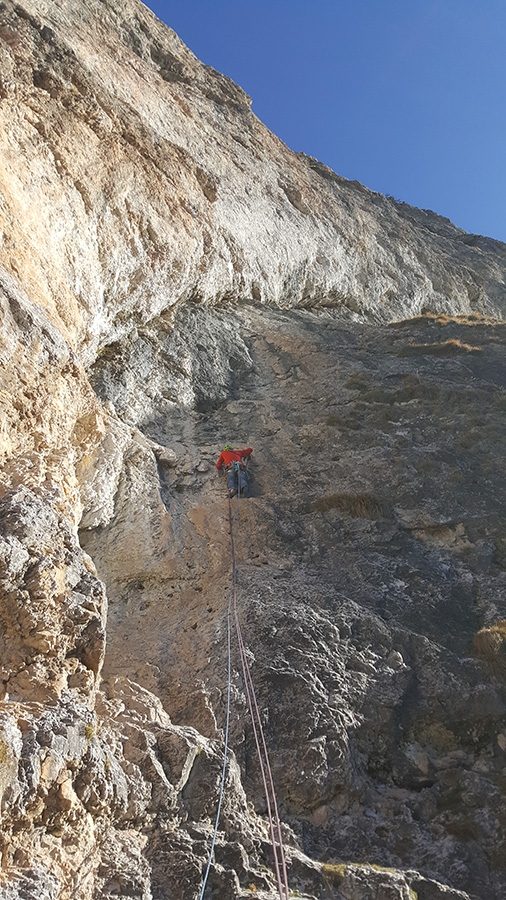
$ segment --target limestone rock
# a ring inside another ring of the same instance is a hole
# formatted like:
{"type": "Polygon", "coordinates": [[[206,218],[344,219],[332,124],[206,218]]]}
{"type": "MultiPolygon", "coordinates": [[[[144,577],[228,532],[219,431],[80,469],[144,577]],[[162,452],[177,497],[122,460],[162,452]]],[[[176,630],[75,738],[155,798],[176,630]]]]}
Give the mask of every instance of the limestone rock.
{"type": "MultiPolygon", "coordinates": [[[[227,689],[227,607],[231,583],[230,524],[236,537],[238,611],[272,760],[291,889],[306,900],[443,900],[495,900],[505,893],[503,796],[506,765],[504,654],[506,527],[504,515],[505,305],[505,245],[461,231],[431,212],[413,209],[348,182],[311,158],[292,153],[253,116],[245,92],[202,63],[137,0],[6,0],[0,8],[0,317],[0,896],[13,900],[195,899],[211,845],[220,787],[227,689]],[[224,442],[253,447],[247,499],[229,505],[214,463],[224,442]]],[[[206,900],[277,896],[263,794],[236,645],[232,646],[229,760],[206,900]]]]}
{"type": "Polygon", "coordinates": [[[188,299],[214,305],[232,298],[291,307],[340,309],[349,317],[384,321],[427,310],[504,313],[506,302],[503,274],[506,250],[500,242],[469,235],[429,211],[416,210],[343,179],[316,160],[289,151],[251,112],[247,96],[228,79],[200,63],[177,37],[136,0],[80,0],[80,4],[24,0],[21,5],[8,1],[2,7],[2,180],[4,241],[0,254],[0,264],[20,279],[33,300],[44,305],[88,363],[103,346],[134,334],[136,329],[188,299]]]}
{"type": "MultiPolygon", "coordinates": [[[[387,328],[347,325],[327,315],[258,312],[254,307],[231,312],[248,353],[239,381],[231,384],[229,398],[217,403],[212,381],[197,410],[186,416],[132,377],[133,404],[121,386],[122,409],[142,408],[143,428],[153,442],[169,440],[179,453],[176,467],[159,469],[152,486],[153,498],[141,511],[130,489],[121,492],[107,534],[88,530],[80,537],[108,586],[110,606],[107,673],[129,672],[161,697],[173,720],[214,737],[224,719],[223,692],[224,597],[229,586],[228,525],[223,486],[211,468],[200,472],[198,459],[212,460],[223,440],[253,444],[249,499],[239,504],[238,558],[241,613],[272,752],[274,773],[283,812],[304,852],[315,858],[373,861],[386,868],[422,866],[425,876],[416,876],[429,897],[445,890],[493,897],[502,876],[488,871],[484,853],[496,855],[503,757],[501,740],[505,711],[500,685],[488,681],[484,668],[470,657],[473,634],[482,619],[502,615],[504,572],[483,550],[487,533],[499,555],[504,535],[500,517],[504,490],[500,448],[503,438],[504,326],[473,320],[424,318],[387,328]],[[187,534],[169,570],[165,569],[173,550],[152,549],[167,511],[172,518],[173,541],[187,534]],[[440,359],[431,350],[450,339],[482,348],[480,353],[440,359]],[[126,529],[142,536],[118,565],[117,553],[126,529]],[[456,520],[467,539],[448,542],[445,536],[456,520]],[[419,357],[405,356],[405,346],[421,346],[419,357]],[[472,486],[478,466],[489,481],[472,486]],[[147,563],[156,553],[158,577],[147,563]]],[[[231,730],[247,793],[260,814],[264,808],[241,681],[234,673],[235,710],[231,730]]],[[[293,860],[291,871],[298,889],[323,897],[325,888],[316,875],[300,874],[293,860]]],[[[222,344],[198,351],[200,367],[227,356],[226,327],[222,344]]],[[[409,883],[383,876],[385,897],[408,896],[409,883]]],[[[100,362],[94,382],[103,396],[119,402],[100,362]]],[[[153,464],[138,457],[138,476],[154,479],[153,464]]],[[[367,890],[351,881],[343,897],[367,890]]],[[[215,314],[200,310],[194,322],[215,314]]]]}
{"type": "Polygon", "coordinates": [[[49,505],[45,505],[27,488],[19,488],[0,499],[0,519],[3,531],[10,537],[2,545],[2,590],[4,599],[1,612],[2,628],[0,651],[3,692],[16,702],[42,702],[59,697],[71,687],[88,698],[92,695],[102,663],[105,644],[105,601],[104,590],[70,528],[63,523],[49,505]]]}
{"type": "Polygon", "coordinates": [[[76,524],[81,517],[82,509],[79,503],[79,488],[74,467],[101,439],[103,423],[97,400],[90,388],[81,363],[75,353],[40,308],[28,298],[17,282],[5,272],[0,271],[0,311],[2,326],[0,333],[0,399],[2,416],[0,429],[1,491],[23,485],[41,495],[76,524]]]}

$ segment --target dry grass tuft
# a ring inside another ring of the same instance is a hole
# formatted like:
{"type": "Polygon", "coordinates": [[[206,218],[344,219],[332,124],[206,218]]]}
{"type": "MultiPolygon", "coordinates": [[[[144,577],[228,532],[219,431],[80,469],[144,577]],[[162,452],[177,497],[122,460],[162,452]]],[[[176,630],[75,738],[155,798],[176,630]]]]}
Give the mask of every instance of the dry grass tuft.
{"type": "Polygon", "coordinates": [[[10,757],[9,748],[7,743],[0,737],[0,765],[8,761],[10,757]]]}
{"type": "Polygon", "coordinates": [[[423,355],[429,355],[443,357],[449,357],[460,354],[474,353],[483,351],[481,347],[470,345],[457,339],[452,339],[442,342],[419,344],[409,344],[400,349],[397,354],[398,357],[407,357],[423,355]]]}
{"type": "Polygon", "coordinates": [[[324,512],[332,509],[336,509],[353,517],[368,519],[377,519],[382,517],[383,513],[383,509],[381,504],[373,494],[367,493],[354,494],[336,493],[319,499],[314,502],[311,507],[312,511],[324,512]]]}
{"type": "MultiPolygon", "coordinates": [[[[321,872],[329,886],[334,885],[338,887],[347,874],[349,868],[353,869],[354,867],[367,869],[390,874],[399,874],[399,870],[392,868],[370,863],[341,863],[337,864],[327,863],[321,863],[321,872]]],[[[409,900],[418,900],[419,896],[415,890],[408,886],[409,896],[409,900]]]]}
{"type": "Polygon", "coordinates": [[[322,863],[321,867],[321,871],[324,876],[328,879],[335,881],[340,881],[345,877],[348,866],[344,863],[336,864],[326,863],[322,863]]]}
{"type": "Polygon", "coordinates": [[[86,723],[84,727],[84,737],[88,740],[92,740],[96,735],[96,730],[95,726],[91,723],[86,723]]]}
{"type": "Polygon", "coordinates": [[[491,626],[483,628],[474,636],[473,643],[473,652],[476,657],[486,662],[490,673],[498,678],[506,680],[506,618],[495,623],[491,626]]]}
{"type": "Polygon", "coordinates": [[[503,320],[493,318],[477,312],[468,314],[459,314],[452,316],[442,313],[431,313],[429,312],[424,314],[396,322],[389,323],[389,327],[403,327],[411,325],[430,325],[435,324],[445,326],[451,324],[455,324],[468,326],[487,325],[492,326],[504,324],[503,320]]]}
{"type": "MultiPolygon", "coordinates": [[[[325,863],[321,863],[321,872],[329,885],[332,884],[338,887],[347,874],[349,868],[353,869],[354,867],[372,870],[378,872],[392,874],[394,875],[399,874],[399,870],[391,867],[387,867],[371,863],[361,862],[363,863],[341,863],[337,864],[325,863]]],[[[418,895],[416,891],[408,886],[409,896],[409,900],[418,900],[418,895]]]]}

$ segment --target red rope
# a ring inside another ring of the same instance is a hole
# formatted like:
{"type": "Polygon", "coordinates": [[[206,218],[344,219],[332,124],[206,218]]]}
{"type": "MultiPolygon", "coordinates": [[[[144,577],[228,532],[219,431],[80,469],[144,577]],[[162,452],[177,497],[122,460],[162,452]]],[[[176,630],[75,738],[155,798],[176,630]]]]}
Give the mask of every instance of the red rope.
{"type": "MultiPolygon", "coordinates": [[[[263,749],[268,782],[270,787],[271,799],[274,815],[274,823],[279,845],[279,850],[284,886],[286,893],[286,900],[289,900],[288,876],[279,814],[273,779],[272,770],[270,764],[264,731],[262,726],[259,708],[245,651],[243,644],[243,655],[246,671],[246,675],[250,683],[250,690],[256,717],[259,727],[260,735],[263,749]]],[[[236,608],[234,614],[239,638],[242,643],[242,636],[236,608]]]]}
{"type": "Polygon", "coordinates": [[[251,718],[255,742],[261,773],[266,802],[273,853],[277,886],[280,900],[289,900],[289,892],[287,868],[279,815],[271,767],[257,699],[248,662],[239,619],[237,604],[237,587],[236,550],[233,529],[231,500],[229,500],[229,517],[232,557],[232,575],[233,609],[243,674],[245,691],[251,718]]]}

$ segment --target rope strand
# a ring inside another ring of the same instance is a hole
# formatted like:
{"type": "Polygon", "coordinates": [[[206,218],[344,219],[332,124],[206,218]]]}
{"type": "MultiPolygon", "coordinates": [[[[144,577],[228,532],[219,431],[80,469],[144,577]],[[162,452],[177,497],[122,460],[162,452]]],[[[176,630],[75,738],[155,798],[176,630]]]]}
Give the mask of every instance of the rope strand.
{"type": "Polygon", "coordinates": [[[227,760],[229,736],[231,693],[231,615],[233,592],[231,589],[227,612],[227,694],[226,717],[224,743],[224,753],[221,777],[219,798],[213,835],[206,869],[199,895],[199,900],[203,900],[214,852],[224,794],[227,760]]]}
{"type": "MultiPolygon", "coordinates": [[[[253,722],[257,720],[262,746],[265,765],[265,775],[260,750],[257,743],[257,748],[262,774],[262,778],[266,792],[266,800],[272,833],[273,849],[276,856],[277,850],[275,843],[275,833],[276,831],[279,845],[280,862],[283,878],[286,900],[289,900],[289,894],[288,879],[285,856],[278,809],[271,767],[263,728],[261,722],[260,713],[243,641],[236,607],[234,613],[239,640],[243,648],[243,670],[245,670],[245,677],[249,682],[251,699],[249,703],[253,722]],[[275,814],[271,816],[271,804],[275,814]],[[266,783],[268,781],[268,789],[266,783]]],[[[280,889],[280,896],[283,900],[282,894],[280,889]]]]}
{"type": "MultiPolygon", "coordinates": [[[[280,900],[289,900],[289,890],[286,860],[282,836],[280,820],[273,779],[259,707],[249,666],[238,613],[237,591],[236,538],[234,528],[231,499],[229,497],[229,519],[232,565],[232,580],[227,612],[227,696],[223,762],[217,811],[208,860],[198,900],[203,900],[214,853],[223,801],[226,775],[229,737],[231,696],[231,619],[233,613],[241,662],[245,692],[248,705],[264,791],[273,853],[274,868],[278,892],[280,900]]],[[[241,496],[240,469],[237,473],[237,497],[239,501],[241,496]]],[[[236,513],[236,534],[239,535],[239,502],[236,513]]]]}
{"type": "MultiPolygon", "coordinates": [[[[257,699],[247,657],[239,619],[237,603],[237,584],[236,543],[232,529],[232,506],[229,500],[229,518],[232,554],[233,609],[244,679],[245,690],[252,722],[254,736],[265,794],[273,852],[277,884],[280,900],[289,900],[289,890],[287,869],[279,815],[271,767],[257,699]],[[276,842],[276,831],[279,845],[279,860],[276,842]]],[[[239,502],[237,508],[237,535],[239,523],[239,502]]]]}

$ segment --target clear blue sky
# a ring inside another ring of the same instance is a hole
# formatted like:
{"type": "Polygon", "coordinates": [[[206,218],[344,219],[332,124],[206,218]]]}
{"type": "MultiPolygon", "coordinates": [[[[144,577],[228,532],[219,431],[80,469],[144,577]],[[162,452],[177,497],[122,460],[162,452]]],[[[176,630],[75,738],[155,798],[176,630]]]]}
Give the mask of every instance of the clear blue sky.
{"type": "Polygon", "coordinates": [[[255,114],[292,149],[317,157],[342,175],[417,206],[434,210],[464,229],[506,241],[506,0],[148,0],[148,6],[171,27],[201,60],[231,77],[251,95],[255,114]]]}

